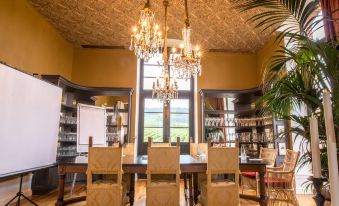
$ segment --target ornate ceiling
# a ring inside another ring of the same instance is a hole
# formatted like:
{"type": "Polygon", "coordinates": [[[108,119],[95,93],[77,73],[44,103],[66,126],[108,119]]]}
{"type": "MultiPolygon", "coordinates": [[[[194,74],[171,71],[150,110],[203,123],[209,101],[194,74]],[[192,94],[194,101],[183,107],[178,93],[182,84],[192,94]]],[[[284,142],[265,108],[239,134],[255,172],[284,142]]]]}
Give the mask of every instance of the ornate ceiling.
{"type": "MultiPolygon", "coordinates": [[[[32,5],[60,32],[63,37],[75,45],[120,46],[128,47],[130,42],[131,29],[136,23],[139,16],[139,11],[143,8],[145,0],[29,0],[32,5]]],[[[246,19],[253,14],[249,13],[241,14],[231,8],[231,3],[227,0],[188,0],[192,33],[192,42],[201,45],[202,49],[207,50],[214,50],[242,52],[254,52],[261,48],[268,39],[270,34],[261,32],[259,29],[254,29],[252,25],[246,22],[246,19]]],[[[184,25],[184,0],[169,0],[170,5],[169,10],[169,38],[176,39],[181,39],[181,30],[184,25]]],[[[162,0],[151,0],[151,6],[156,15],[156,19],[159,25],[163,25],[163,12],[162,0]]]]}

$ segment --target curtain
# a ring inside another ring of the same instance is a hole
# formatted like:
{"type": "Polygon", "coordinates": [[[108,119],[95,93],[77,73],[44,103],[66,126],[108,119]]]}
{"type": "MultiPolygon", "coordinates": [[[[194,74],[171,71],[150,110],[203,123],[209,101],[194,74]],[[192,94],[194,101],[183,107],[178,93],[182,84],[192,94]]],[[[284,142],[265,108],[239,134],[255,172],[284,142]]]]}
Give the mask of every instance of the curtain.
{"type": "Polygon", "coordinates": [[[324,26],[326,38],[327,41],[335,40],[338,38],[339,34],[339,0],[320,0],[321,4],[322,11],[324,18],[325,16],[324,26]]]}

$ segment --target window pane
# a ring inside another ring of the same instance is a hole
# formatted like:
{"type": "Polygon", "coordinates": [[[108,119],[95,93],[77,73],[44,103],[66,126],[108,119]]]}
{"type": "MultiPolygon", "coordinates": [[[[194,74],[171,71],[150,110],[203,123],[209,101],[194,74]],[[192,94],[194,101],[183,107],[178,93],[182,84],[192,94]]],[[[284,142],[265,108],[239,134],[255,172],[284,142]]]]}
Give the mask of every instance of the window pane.
{"type": "Polygon", "coordinates": [[[170,106],[171,108],[170,109],[171,113],[189,113],[189,100],[187,99],[172,99],[170,105],[172,106],[170,106]]]}
{"type": "Polygon", "coordinates": [[[162,56],[160,53],[159,55],[155,55],[155,56],[149,59],[149,61],[145,62],[144,63],[144,64],[148,64],[157,65],[162,62],[162,56]]]}
{"type": "MultiPolygon", "coordinates": [[[[190,79],[176,79],[178,86],[178,90],[181,90],[188,91],[192,88],[190,86],[191,84],[190,79]]],[[[173,78],[171,78],[170,82],[172,83],[174,82],[173,78]]],[[[179,94],[180,96],[180,93],[179,94]]]]}
{"type": "Polygon", "coordinates": [[[159,66],[156,66],[144,65],[144,77],[161,77],[162,75],[162,73],[163,67],[159,66]]]}
{"type": "Polygon", "coordinates": [[[148,142],[148,137],[152,137],[153,138],[153,142],[163,142],[163,128],[144,128],[144,142],[148,142]]]}
{"type": "Polygon", "coordinates": [[[189,114],[171,114],[170,119],[170,126],[173,127],[189,127],[189,114]]]}
{"type": "Polygon", "coordinates": [[[163,103],[160,102],[156,99],[145,99],[145,112],[163,112],[163,103]]]}
{"type": "Polygon", "coordinates": [[[144,126],[147,127],[163,127],[163,113],[144,113],[144,126]]]}
{"type": "Polygon", "coordinates": [[[144,90],[151,90],[153,86],[153,82],[157,81],[156,80],[156,78],[144,78],[143,87],[144,90]]]}
{"type": "Polygon", "coordinates": [[[171,143],[172,142],[176,142],[176,138],[179,137],[180,137],[180,142],[189,142],[189,128],[170,128],[171,143]]]}

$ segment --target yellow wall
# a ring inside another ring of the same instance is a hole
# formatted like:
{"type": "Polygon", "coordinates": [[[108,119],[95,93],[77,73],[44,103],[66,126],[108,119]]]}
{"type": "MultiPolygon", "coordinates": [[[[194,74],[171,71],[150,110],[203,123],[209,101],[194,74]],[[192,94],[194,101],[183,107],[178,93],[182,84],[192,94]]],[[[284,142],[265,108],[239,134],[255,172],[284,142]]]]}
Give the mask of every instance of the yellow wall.
{"type": "Polygon", "coordinates": [[[280,43],[276,42],[275,41],[275,36],[273,36],[257,53],[256,55],[258,72],[257,72],[259,83],[261,84],[263,76],[264,71],[267,65],[270,61],[272,56],[275,55],[275,51],[279,49],[280,43]]]}
{"type": "Polygon", "coordinates": [[[71,77],[73,53],[73,46],[61,37],[53,27],[25,0],[0,0],[0,60],[11,66],[18,68],[29,73],[48,74],[59,74],[67,78],[71,77]]]}
{"type": "Polygon", "coordinates": [[[214,52],[210,52],[205,54],[202,59],[202,76],[198,78],[198,90],[203,89],[224,89],[231,90],[246,89],[255,87],[258,85],[257,72],[257,63],[255,54],[245,53],[232,53],[214,52]]]}
{"type": "Polygon", "coordinates": [[[119,50],[97,49],[86,49],[78,48],[74,50],[73,68],[72,77],[72,81],[78,84],[86,86],[118,87],[134,88],[134,91],[132,101],[131,126],[131,137],[135,137],[135,122],[136,100],[136,96],[135,92],[137,76],[137,60],[133,52],[126,50],[119,50]]]}

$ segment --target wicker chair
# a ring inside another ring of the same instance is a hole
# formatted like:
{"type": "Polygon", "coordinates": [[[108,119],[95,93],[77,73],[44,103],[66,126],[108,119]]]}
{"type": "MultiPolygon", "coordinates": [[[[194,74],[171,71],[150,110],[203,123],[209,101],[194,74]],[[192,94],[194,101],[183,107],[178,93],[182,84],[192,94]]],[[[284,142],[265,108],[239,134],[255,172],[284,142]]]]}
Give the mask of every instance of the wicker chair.
{"type": "MultiPolygon", "coordinates": [[[[248,189],[255,190],[256,192],[256,196],[258,193],[258,184],[259,178],[257,173],[255,172],[242,172],[240,173],[241,181],[241,185],[242,193],[244,189],[248,189]]],[[[276,159],[277,154],[277,150],[275,149],[265,148],[261,147],[260,150],[259,158],[264,160],[268,162],[267,168],[269,168],[274,167],[276,159]]]]}
{"type": "Polygon", "coordinates": [[[287,150],[285,157],[284,162],[281,166],[268,169],[267,174],[267,178],[266,176],[265,181],[267,188],[269,199],[269,205],[288,205],[299,206],[298,202],[296,198],[295,189],[295,171],[297,164],[299,156],[299,152],[295,152],[292,150],[287,150]]]}
{"type": "Polygon", "coordinates": [[[87,181],[87,206],[119,206],[124,205],[128,202],[127,193],[127,186],[123,184],[122,177],[123,172],[122,169],[122,147],[89,147],[88,158],[87,181]],[[93,182],[93,175],[99,175],[104,176],[110,178],[104,178],[93,182]]]}
{"type": "Polygon", "coordinates": [[[220,147],[212,147],[209,143],[208,150],[207,179],[206,184],[201,184],[201,189],[200,204],[207,206],[225,205],[234,206],[238,206],[240,202],[239,199],[239,160],[238,155],[239,151],[238,147],[234,148],[220,147]],[[227,179],[214,178],[214,176],[220,177],[220,175],[226,176],[224,174],[229,174],[234,175],[234,182],[227,179]]]}
{"type": "Polygon", "coordinates": [[[148,162],[146,174],[147,174],[146,195],[146,206],[172,206],[179,205],[180,201],[180,142],[180,138],[177,138],[177,142],[176,146],[172,147],[171,146],[163,147],[153,146],[151,137],[149,138],[148,147],[148,162]],[[168,178],[172,175],[172,179],[168,178]]]}

